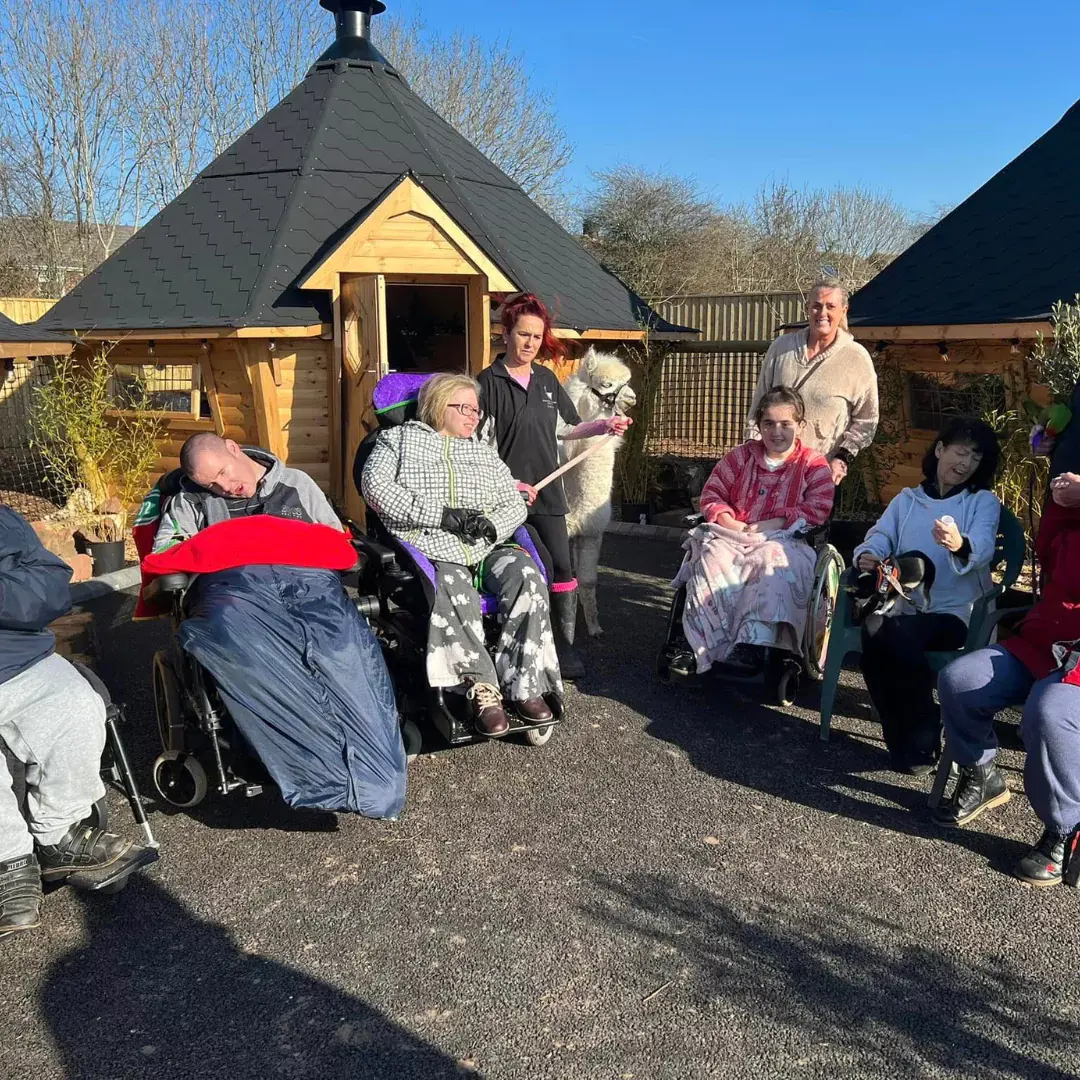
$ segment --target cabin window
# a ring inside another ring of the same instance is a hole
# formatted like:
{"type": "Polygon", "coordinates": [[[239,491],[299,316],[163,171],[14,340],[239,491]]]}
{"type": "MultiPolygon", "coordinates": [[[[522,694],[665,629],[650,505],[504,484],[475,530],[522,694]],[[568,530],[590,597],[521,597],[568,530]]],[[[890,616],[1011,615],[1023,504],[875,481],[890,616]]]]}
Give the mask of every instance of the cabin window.
{"type": "Polygon", "coordinates": [[[194,419],[211,419],[209,400],[201,391],[201,370],[199,364],[117,363],[113,369],[110,394],[115,410],[121,412],[138,410],[172,417],[194,419]]]}
{"type": "Polygon", "coordinates": [[[939,432],[952,417],[961,416],[980,418],[991,412],[1006,410],[1006,398],[1004,381],[1000,376],[986,375],[911,373],[908,377],[909,411],[912,426],[917,429],[939,432]]]}
{"type": "Polygon", "coordinates": [[[386,310],[389,370],[407,372],[464,371],[468,368],[467,312],[467,285],[386,284],[386,310]]]}

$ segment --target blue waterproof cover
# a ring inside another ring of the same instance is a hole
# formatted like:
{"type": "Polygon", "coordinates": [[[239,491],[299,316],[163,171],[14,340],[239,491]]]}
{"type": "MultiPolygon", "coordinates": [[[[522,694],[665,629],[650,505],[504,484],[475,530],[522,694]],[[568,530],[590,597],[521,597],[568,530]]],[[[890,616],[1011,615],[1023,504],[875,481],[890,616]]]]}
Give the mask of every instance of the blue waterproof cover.
{"type": "Polygon", "coordinates": [[[291,806],[353,812],[376,818],[396,816],[405,804],[406,757],[400,733],[392,684],[376,639],[345,593],[338,572],[273,565],[254,565],[201,576],[193,586],[188,615],[179,628],[179,644],[211,673],[228,712],[291,806]]]}

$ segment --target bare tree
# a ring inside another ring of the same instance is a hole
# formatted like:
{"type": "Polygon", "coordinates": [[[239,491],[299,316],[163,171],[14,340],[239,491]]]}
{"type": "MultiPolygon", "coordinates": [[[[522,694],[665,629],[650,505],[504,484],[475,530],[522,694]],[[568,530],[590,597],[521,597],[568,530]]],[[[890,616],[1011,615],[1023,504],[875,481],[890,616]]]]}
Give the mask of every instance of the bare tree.
{"type": "Polygon", "coordinates": [[[526,56],[515,54],[507,43],[487,43],[476,37],[458,33],[446,37],[427,31],[422,23],[382,19],[375,21],[376,44],[407,79],[413,90],[534,198],[557,203],[560,175],[571,159],[572,147],[557,119],[551,97],[534,86],[527,73],[526,56]]]}
{"type": "Polygon", "coordinates": [[[717,213],[692,180],[624,164],[610,170],[594,174],[596,189],[582,202],[583,241],[608,268],[643,296],[663,298],[697,290],[702,278],[702,262],[714,251],[709,242],[723,226],[717,213]]]}
{"type": "Polygon", "coordinates": [[[27,3],[23,0],[0,0],[0,95],[7,124],[8,165],[14,170],[24,170],[32,178],[23,195],[33,190],[37,196],[36,217],[53,221],[58,209],[73,220],[83,266],[91,266],[114,248],[121,224],[142,218],[146,164],[150,145],[136,109],[138,57],[127,47],[127,13],[117,0],[66,0],[54,3],[27,3]],[[64,206],[56,207],[58,190],[64,206]]]}

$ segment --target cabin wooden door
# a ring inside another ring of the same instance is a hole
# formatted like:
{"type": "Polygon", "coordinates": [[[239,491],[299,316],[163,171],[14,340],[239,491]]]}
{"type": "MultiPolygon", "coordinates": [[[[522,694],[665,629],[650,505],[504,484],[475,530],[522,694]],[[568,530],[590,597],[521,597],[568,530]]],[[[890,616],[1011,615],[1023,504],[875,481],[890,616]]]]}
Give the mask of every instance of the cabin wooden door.
{"type": "Polygon", "coordinates": [[[385,277],[376,274],[342,278],[340,298],[341,338],[342,345],[343,459],[345,507],[350,518],[361,526],[364,521],[363,501],[353,481],[352,471],[356,452],[366,435],[377,427],[372,401],[375,384],[388,371],[385,277]]]}

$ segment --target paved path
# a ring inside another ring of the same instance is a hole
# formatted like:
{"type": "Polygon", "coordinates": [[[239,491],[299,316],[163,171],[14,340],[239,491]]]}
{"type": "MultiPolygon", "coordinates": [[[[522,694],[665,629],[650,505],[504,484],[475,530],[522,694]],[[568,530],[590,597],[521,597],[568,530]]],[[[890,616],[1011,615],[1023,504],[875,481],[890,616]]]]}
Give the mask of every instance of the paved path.
{"type": "MultiPolygon", "coordinates": [[[[1080,1060],[1076,892],[1024,888],[1001,873],[1038,831],[1021,796],[976,829],[946,839],[926,821],[922,783],[883,772],[884,752],[854,676],[840,698],[833,743],[824,749],[810,708],[786,713],[726,688],[667,690],[651,674],[678,546],[611,535],[607,540],[600,613],[609,634],[587,650],[592,676],[570,700],[569,719],[545,749],[499,743],[424,756],[413,766],[407,816],[397,825],[293,816],[262,799],[205,807],[194,817],[155,810],[164,856],[157,868],[114,898],[83,899],[67,888],[49,896],[46,932],[2,945],[0,1075],[38,1080],[301,1078],[347,1080],[481,1076],[497,1080],[693,1080],[717,1077],[1072,1077],[1080,1060]]],[[[148,666],[162,626],[129,623],[130,597],[98,601],[98,630],[109,649],[103,671],[130,707],[132,749],[144,774],[154,754],[148,666]]]]}

